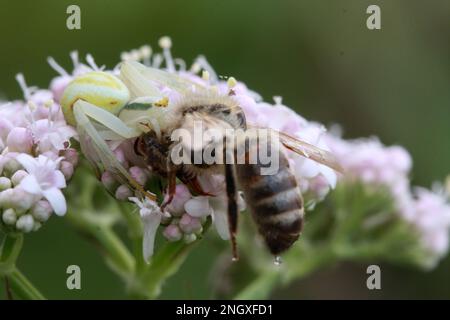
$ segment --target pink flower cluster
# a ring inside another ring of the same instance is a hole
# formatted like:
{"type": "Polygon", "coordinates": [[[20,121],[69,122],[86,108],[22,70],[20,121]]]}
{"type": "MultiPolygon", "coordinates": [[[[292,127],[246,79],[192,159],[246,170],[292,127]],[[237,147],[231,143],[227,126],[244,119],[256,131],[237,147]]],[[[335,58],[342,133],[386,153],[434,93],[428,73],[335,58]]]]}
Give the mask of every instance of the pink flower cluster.
{"type": "MultiPolygon", "coordinates": [[[[376,139],[347,141],[327,133],[323,125],[308,121],[283,104],[281,97],[274,97],[274,103],[263,102],[261,96],[233,78],[219,77],[203,56],[198,57],[189,69],[183,60],[173,58],[170,50],[172,45],[169,37],[160,38],[161,53],[153,53],[149,45],[122,54],[120,59],[139,61],[149,66],[165,70],[206,86],[224,95],[231,95],[243,109],[248,123],[262,127],[268,127],[282,131],[323,149],[332,151],[338,158],[347,173],[339,179],[358,179],[368,184],[388,186],[394,197],[398,213],[406,220],[414,225],[426,248],[438,255],[442,255],[448,250],[449,207],[443,196],[421,189],[415,193],[411,192],[408,177],[411,167],[411,157],[402,147],[385,147],[376,139]]],[[[76,134],[65,123],[57,103],[68,83],[76,76],[91,71],[105,69],[97,66],[89,54],[86,59],[88,64],[79,63],[77,54],[73,52],[71,56],[74,66],[72,74],[68,73],[50,57],[48,62],[60,75],[51,81],[50,91],[30,89],[23,85],[26,97],[31,103],[14,102],[0,108],[0,174],[0,205],[3,209],[3,222],[22,230],[23,222],[19,223],[21,216],[30,216],[36,221],[41,221],[36,212],[49,211],[62,212],[61,207],[56,205],[55,189],[60,190],[65,185],[60,172],[66,181],[70,176],[76,163],[76,152],[68,147],[68,140],[76,134]],[[6,191],[4,198],[13,199],[10,195],[13,188],[40,198],[25,209],[17,209],[18,204],[6,206],[1,196],[6,191]],[[26,190],[20,182],[26,176],[33,176],[35,181],[28,181],[27,185],[34,186],[26,190]],[[55,174],[38,175],[38,172],[48,172],[42,168],[53,169],[55,174]],[[53,194],[43,194],[52,185],[53,194]],[[21,153],[31,157],[17,157],[21,153]],[[14,215],[8,210],[14,208],[14,215]],[[53,97],[56,103],[49,102],[53,97]]],[[[184,185],[177,185],[175,197],[164,213],[155,204],[145,200],[135,198],[133,193],[128,187],[117,182],[112,173],[104,172],[101,178],[102,183],[118,200],[130,200],[137,204],[145,229],[144,255],[148,258],[153,252],[153,244],[157,228],[162,225],[164,237],[169,241],[194,241],[202,231],[206,217],[211,216],[219,235],[226,240],[229,236],[226,212],[227,204],[224,194],[224,178],[220,175],[200,177],[202,188],[213,196],[193,196],[184,185]]],[[[291,152],[285,151],[310,209],[318,201],[322,200],[337,183],[338,177],[332,169],[291,152]]],[[[147,185],[152,175],[151,168],[133,153],[133,140],[108,142],[113,152],[132,177],[143,186],[147,185]]],[[[180,96],[170,87],[162,89],[172,101],[176,101],[180,96]]],[[[240,209],[244,210],[245,202],[240,198],[240,209]]],[[[117,75],[119,71],[117,67],[110,71],[117,75]]]]}
{"type": "MultiPolygon", "coordinates": [[[[269,127],[286,132],[324,149],[328,149],[323,139],[325,130],[322,125],[309,122],[281,103],[281,98],[276,97],[273,105],[262,101],[260,96],[232,78],[226,80],[218,76],[203,56],[198,57],[188,71],[184,60],[171,58],[171,40],[164,36],[159,42],[163,52],[153,54],[150,46],[144,46],[138,49],[122,53],[121,60],[136,60],[153,67],[176,73],[193,81],[210,87],[227,96],[233,90],[233,95],[240,103],[250,123],[269,127]]],[[[185,186],[179,185],[174,199],[165,212],[161,212],[151,203],[135,198],[133,192],[126,186],[120,184],[110,172],[103,172],[101,179],[102,183],[119,200],[132,200],[138,207],[145,226],[146,246],[146,256],[150,256],[153,251],[153,243],[157,227],[164,224],[163,234],[168,241],[194,241],[200,232],[207,217],[211,216],[214,224],[221,238],[228,239],[229,235],[226,211],[227,203],[224,194],[224,177],[220,175],[199,178],[204,191],[215,196],[192,196],[185,186]]],[[[322,200],[336,182],[336,174],[330,169],[311,160],[303,158],[292,153],[287,153],[302,190],[313,203],[322,200]]],[[[108,142],[119,161],[135,180],[145,187],[152,174],[150,169],[133,151],[133,141],[108,142]]],[[[76,76],[95,70],[103,70],[104,66],[99,68],[89,54],[86,59],[88,64],[81,63],[76,52],[71,52],[74,67],[72,73],[67,72],[50,57],[47,62],[60,74],[51,83],[50,88],[52,96],[58,103],[67,84],[76,76]]],[[[178,98],[177,92],[169,88],[163,88],[169,99],[174,100],[178,98]]],[[[240,196],[240,210],[245,208],[244,200],[240,196]]],[[[118,75],[117,67],[108,72],[118,75]]]]}
{"type": "Polygon", "coordinates": [[[53,95],[51,91],[27,87],[23,76],[19,74],[17,79],[23,91],[26,102],[22,101],[14,101],[0,105],[0,207],[1,223],[7,228],[14,230],[25,232],[36,230],[54,213],[63,216],[66,212],[66,202],[61,190],[66,187],[66,181],[71,178],[78,161],[78,154],[76,150],[70,147],[70,139],[76,135],[75,130],[66,124],[59,105],[53,102],[53,95]]]}
{"type": "Polygon", "coordinates": [[[450,224],[450,205],[445,192],[435,192],[420,188],[411,191],[409,178],[412,162],[410,154],[403,148],[399,146],[386,147],[378,140],[374,138],[370,139],[344,140],[336,135],[327,135],[326,140],[331,150],[345,170],[345,174],[341,178],[346,180],[355,179],[371,185],[387,187],[393,196],[398,214],[413,226],[418,233],[423,246],[438,259],[448,251],[450,224]]]}

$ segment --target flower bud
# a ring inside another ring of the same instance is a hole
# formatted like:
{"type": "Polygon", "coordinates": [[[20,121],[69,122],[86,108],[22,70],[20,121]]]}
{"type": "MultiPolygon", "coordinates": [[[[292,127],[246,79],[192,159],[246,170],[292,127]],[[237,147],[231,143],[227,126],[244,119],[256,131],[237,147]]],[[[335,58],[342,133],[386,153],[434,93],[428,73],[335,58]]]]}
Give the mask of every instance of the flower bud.
{"type": "Polygon", "coordinates": [[[194,242],[196,239],[197,241],[197,236],[194,234],[188,234],[184,236],[183,240],[188,244],[194,242]]]}
{"type": "Polygon", "coordinates": [[[38,231],[42,226],[42,224],[40,222],[36,221],[34,221],[34,223],[32,231],[38,231]]]}
{"type": "MultiPolygon", "coordinates": [[[[51,91],[43,89],[39,90],[38,90],[32,94],[29,101],[33,102],[37,107],[44,106],[50,100],[52,100],[53,96],[51,91]]],[[[46,117],[48,116],[48,114],[44,114],[41,116],[46,117]]]]}
{"type": "Polygon", "coordinates": [[[67,181],[68,180],[72,177],[72,176],[74,172],[74,167],[70,162],[66,161],[61,161],[60,166],[60,170],[63,174],[67,181]]]}
{"type": "Polygon", "coordinates": [[[50,90],[52,91],[55,101],[59,103],[63,95],[64,91],[68,84],[72,81],[72,77],[68,76],[60,76],[53,79],[50,84],[50,90]]]}
{"type": "Polygon", "coordinates": [[[21,166],[19,162],[13,158],[12,157],[8,157],[10,158],[6,160],[4,164],[3,171],[5,175],[10,175],[14,174],[17,170],[21,169],[21,166]]]}
{"type": "Polygon", "coordinates": [[[198,232],[202,227],[201,222],[200,224],[200,219],[196,218],[193,217],[188,214],[184,214],[181,218],[179,224],[180,229],[185,233],[189,234],[198,232]]]}
{"type": "Polygon", "coordinates": [[[17,188],[12,189],[13,191],[10,199],[11,207],[15,209],[18,214],[24,213],[25,212],[30,209],[35,202],[35,196],[27,192],[20,187],[15,187],[17,188]]]}
{"type": "MultiPolygon", "coordinates": [[[[171,203],[167,206],[167,209],[172,215],[177,216],[181,216],[185,211],[184,206],[187,201],[192,197],[188,189],[185,185],[181,184],[176,185],[176,190],[174,198],[173,198],[171,203]]],[[[165,200],[167,200],[168,196],[167,194],[165,200]]]]}
{"type": "Polygon", "coordinates": [[[172,216],[169,212],[165,211],[164,212],[161,217],[161,223],[162,225],[166,225],[172,222],[172,216]]]}
{"type": "Polygon", "coordinates": [[[28,174],[26,171],[22,170],[18,170],[12,175],[11,180],[12,184],[15,186],[19,185],[19,184],[24,177],[28,175],[28,174]]]}
{"type": "Polygon", "coordinates": [[[8,225],[13,225],[15,224],[17,220],[17,216],[15,211],[11,208],[8,208],[3,212],[2,217],[3,222],[8,225]]]}
{"type": "Polygon", "coordinates": [[[115,197],[119,200],[120,200],[124,201],[133,196],[132,191],[125,185],[120,185],[117,189],[115,193],[115,197]]]}
{"type": "Polygon", "coordinates": [[[11,131],[13,128],[13,124],[12,126],[11,122],[6,119],[2,118],[0,118],[0,140],[6,140],[6,139],[8,135],[11,131]]]}
{"type": "Polygon", "coordinates": [[[33,216],[36,220],[40,222],[44,222],[48,220],[54,210],[52,208],[48,201],[44,200],[40,200],[35,204],[31,210],[31,212],[33,216]]]}
{"type": "Polygon", "coordinates": [[[79,157],[77,150],[73,148],[68,148],[62,152],[62,156],[64,157],[64,160],[69,162],[75,167],[78,165],[79,157]]]}
{"type": "Polygon", "coordinates": [[[129,172],[132,178],[142,186],[146,184],[148,176],[143,168],[135,166],[131,167],[130,166],[129,172]]]}
{"type": "Polygon", "coordinates": [[[169,241],[173,242],[178,241],[182,238],[182,234],[178,226],[174,224],[171,224],[164,229],[163,234],[165,238],[169,241]]]}
{"type": "Polygon", "coordinates": [[[28,214],[21,216],[17,221],[16,223],[16,227],[17,229],[26,233],[27,233],[33,230],[34,224],[34,220],[32,216],[28,214]]]}
{"type": "Polygon", "coordinates": [[[117,160],[126,168],[130,167],[129,166],[127,159],[126,159],[124,151],[120,148],[116,148],[113,152],[117,160]]]}
{"type": "Polygon", "coordinates": [[[1,192],[0,193],[0,207],[5,208],[10,208],[11,206],[11,199],[14,192],[12,188],[8,189],[7,189],[1,192]]]}
{"type": "Polygon", "coordinates": [[[116,188],[118,183],[114,177],[109,171],[104,171],[101,177],[101,181],[105,188],[109,190],[112,190],[116,188]]]}
{"type": "Polygon", "coordinates": [[[25,128],[17,127],[11,130],[7,137],[6,143],[8,147],[10,152],[17,152],[30,153],[33,143],[31,132],[25,128]]]}
{"type": "Polygon", "coordinates": [[[1,191],[11,188],[12,184],[11,180],[6,177],[0,177],[0,191],[1,191]]]}

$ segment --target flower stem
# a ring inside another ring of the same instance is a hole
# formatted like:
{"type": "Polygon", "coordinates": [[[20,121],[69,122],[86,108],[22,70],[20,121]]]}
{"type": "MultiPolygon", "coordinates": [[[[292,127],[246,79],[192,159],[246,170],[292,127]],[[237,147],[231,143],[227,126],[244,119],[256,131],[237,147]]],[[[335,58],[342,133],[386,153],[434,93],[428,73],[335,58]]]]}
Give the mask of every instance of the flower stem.
{"type": "Polygon", "coordinates": [[[272,271],[270,272],[266,272],[261,274],[233,298],[236,300],[258,300],[267,298],[270,293],[274,287],[278,285],[281,279],[280,273],[276,271],[272,271]]]}
{"type": "Polygon", "coordinates": [[[143,228],[141,218],[137,212],[133,212],[133,209],[126,203],[119,203],[120,210],[128,226],[128,230],[129,238],[131,239],[133,248],[133,253],[135,260],[135,274],[140,274],[144,272],[147,266],[143,256],[143,228]]]}
{"type": "Polygon", "coordinates": [[[23,247],[23,234],[19,233],[7,233],[4,238],[0,252],[0,275],[4,276],[7,283],[11,288],[14,293],[18,295],[21,299],[44,300],[44,297],[32,284],[16,267],[16,261],[23,247]]]}
{"type": "MultiPolygon", "coordinates": [[[[156,251],[149,264],[145,264],[145,268],[142,273],[137,273],[135,280],[130,289],[130,296],[135,298],[156,299],[161,293],[161,287],[167,279],[177,272],[186,259],[188,254],[197,243],[201,241],[202,235],[197,240],[191,243],[187,243],[183,241],[171,242],[166,243],[156,251]]],[[[211,224],[211,219],[209,218],[203,226],[203,235],[208,230],[211,224]]]]}
{"type": "Polygon", "coordinates": [[[150,299],[154,299],[160,295],[161,291],[161,287],[165,280],[175,273],[186,259],[188,253],[195,243],[187,244],[182,241],[171,243],[167,243],[157,251],[141,280],[145,290],[145,295],[150,299]]]}
{"type": "Polygon", "coordinates": [[[16,261],[22,249],[23,245],[23,234],[19,233],[18,234],[12,233],[6,233],[0,250],[0,274],[4,274],[4,275],[9,273],[14,269],[16,261]]]}
{"type": "Polygon", "coordinates": [[[116,272],[122,274],[123,276],[127,276],[133,272],[134,268],[134,260],[127,248],[113,230],[109,227],[104,227],[92,226],[90,229],[91,232],[102,246],[106,253],[107,258],[110,265],[114,268],[116,272]]]}
{"type": "Polygon", "coordinates": [[[79,230],[89,238],[93,238],[100,245],[100,249],[104,254],[110,267],[118,274],[123,277],[129,278],[129,275],[133,273],[134,269],[134,259],[125,245],[122,241],[108,224],[99,223],[92,219],[89,219],[90,214],[84,210],[83,211],[75,214],[68,214],[67,217],[79,230]]]}
{"type": "MultiPolygon", "coordinates": [[[[329,245],[322,247],[304,248],[294,254],[286,255],[284,264],[289,265],[289,267],[286,271],[281,269],[277,270],[272,268],[260,273],[256,279],[255,279],[233,298],[241,301],[242,300],[267,299],[275,287],[289,283],[294,280],[297,280],[305,277],[325,265],[333,262],[335,257],[329,245]]],[[[283,268],[282,264],[279,268],[283,268]]]]}
{"type": "Polygon", "coordinates": [[[19,270],[16,267],[7,277],[10,283],[12,289],[15,294],[22,299],[31,300],[45,300],[45,298],[19,270]]]}

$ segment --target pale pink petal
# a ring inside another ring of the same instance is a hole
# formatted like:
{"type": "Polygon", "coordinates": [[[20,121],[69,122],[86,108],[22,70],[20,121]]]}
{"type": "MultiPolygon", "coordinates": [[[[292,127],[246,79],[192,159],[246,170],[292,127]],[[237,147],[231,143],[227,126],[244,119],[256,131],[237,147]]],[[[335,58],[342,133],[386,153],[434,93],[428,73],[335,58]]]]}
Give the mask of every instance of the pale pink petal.
{"type": "Polygon", "coordinates": [[[24,190],[29,193],[34,194],[38,194],[36,195],[42,194],[42,190],[35,176],[30,174],[31,175],[28,175],[21,180],[20,185],[22,188],[24,190]]]}
{"type": "Polygon", "coordinates": [[[154,249],[154,244],[157,228],[159,227],[161,220],[161,215],[157,213],[148,212],[143,214],[141,209],[141,216],[144,227],[143,244],[143,253],[144,259],[148,262],[150,257],[153,255],[154,249]]]}
{"type": "Polygon", "coordinates": [[[66,202],[63,194],[60,189],[54,188],[49,188],[51,189],[44,190],[43,193],[44,196],[48,201],[52,207],[55,212],[55,214],[59,216],[63,216],[66,213],[67,209],[66,202]]]}
{"type": "Polygon", "coordinates": [[[27,154],[21,153],[16,158],[17,161],[24,167],[27,172],[32,173],[36,170],[36,166],[37,162],[36,162],[35,158],[34,158],[27,154]]]}
{"type": "Polygon", "coordinates": [[[60,189],[66,187],[66,181],[64,176],[62,172],[58,170],[53,173],[54,177],[53,186],[60,189]]]}
{"type": "Polygon", "coordinates": [[[335,172],[335,171],[328,167],[323,165],[320,165],[320,169],[321,173],[324,177],[332,189],[336,187],[337,180],[337,176],[335,172]]]}
{"type": "Polygon", "coordinates": [[[214,210],[212,216],[213,222],[216,229],[220,237],[224,240],[230,239],[229,227],[228,225],[227,202],[223,199],[217,198],[211,200],[212,205],[214,210]]]}

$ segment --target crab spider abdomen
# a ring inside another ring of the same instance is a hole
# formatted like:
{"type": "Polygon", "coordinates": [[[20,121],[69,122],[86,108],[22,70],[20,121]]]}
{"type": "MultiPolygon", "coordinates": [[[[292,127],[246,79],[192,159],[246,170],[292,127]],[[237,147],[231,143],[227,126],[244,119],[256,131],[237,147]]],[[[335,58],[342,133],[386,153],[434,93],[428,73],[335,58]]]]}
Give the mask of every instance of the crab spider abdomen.
{"type": "Polygon", "coordinates": [[[76,121],[73,112],[73,105],[78,100],[82,100],[104,109],[113,114],[117,115],[130,99],[130,94],[128,89],[122,81],[110,73],[98,71],[94,71],[79,76],[70,82],[64,91],[61,101],[62,109],[66,120],[70,125],[75,125],[76,121]]]}

